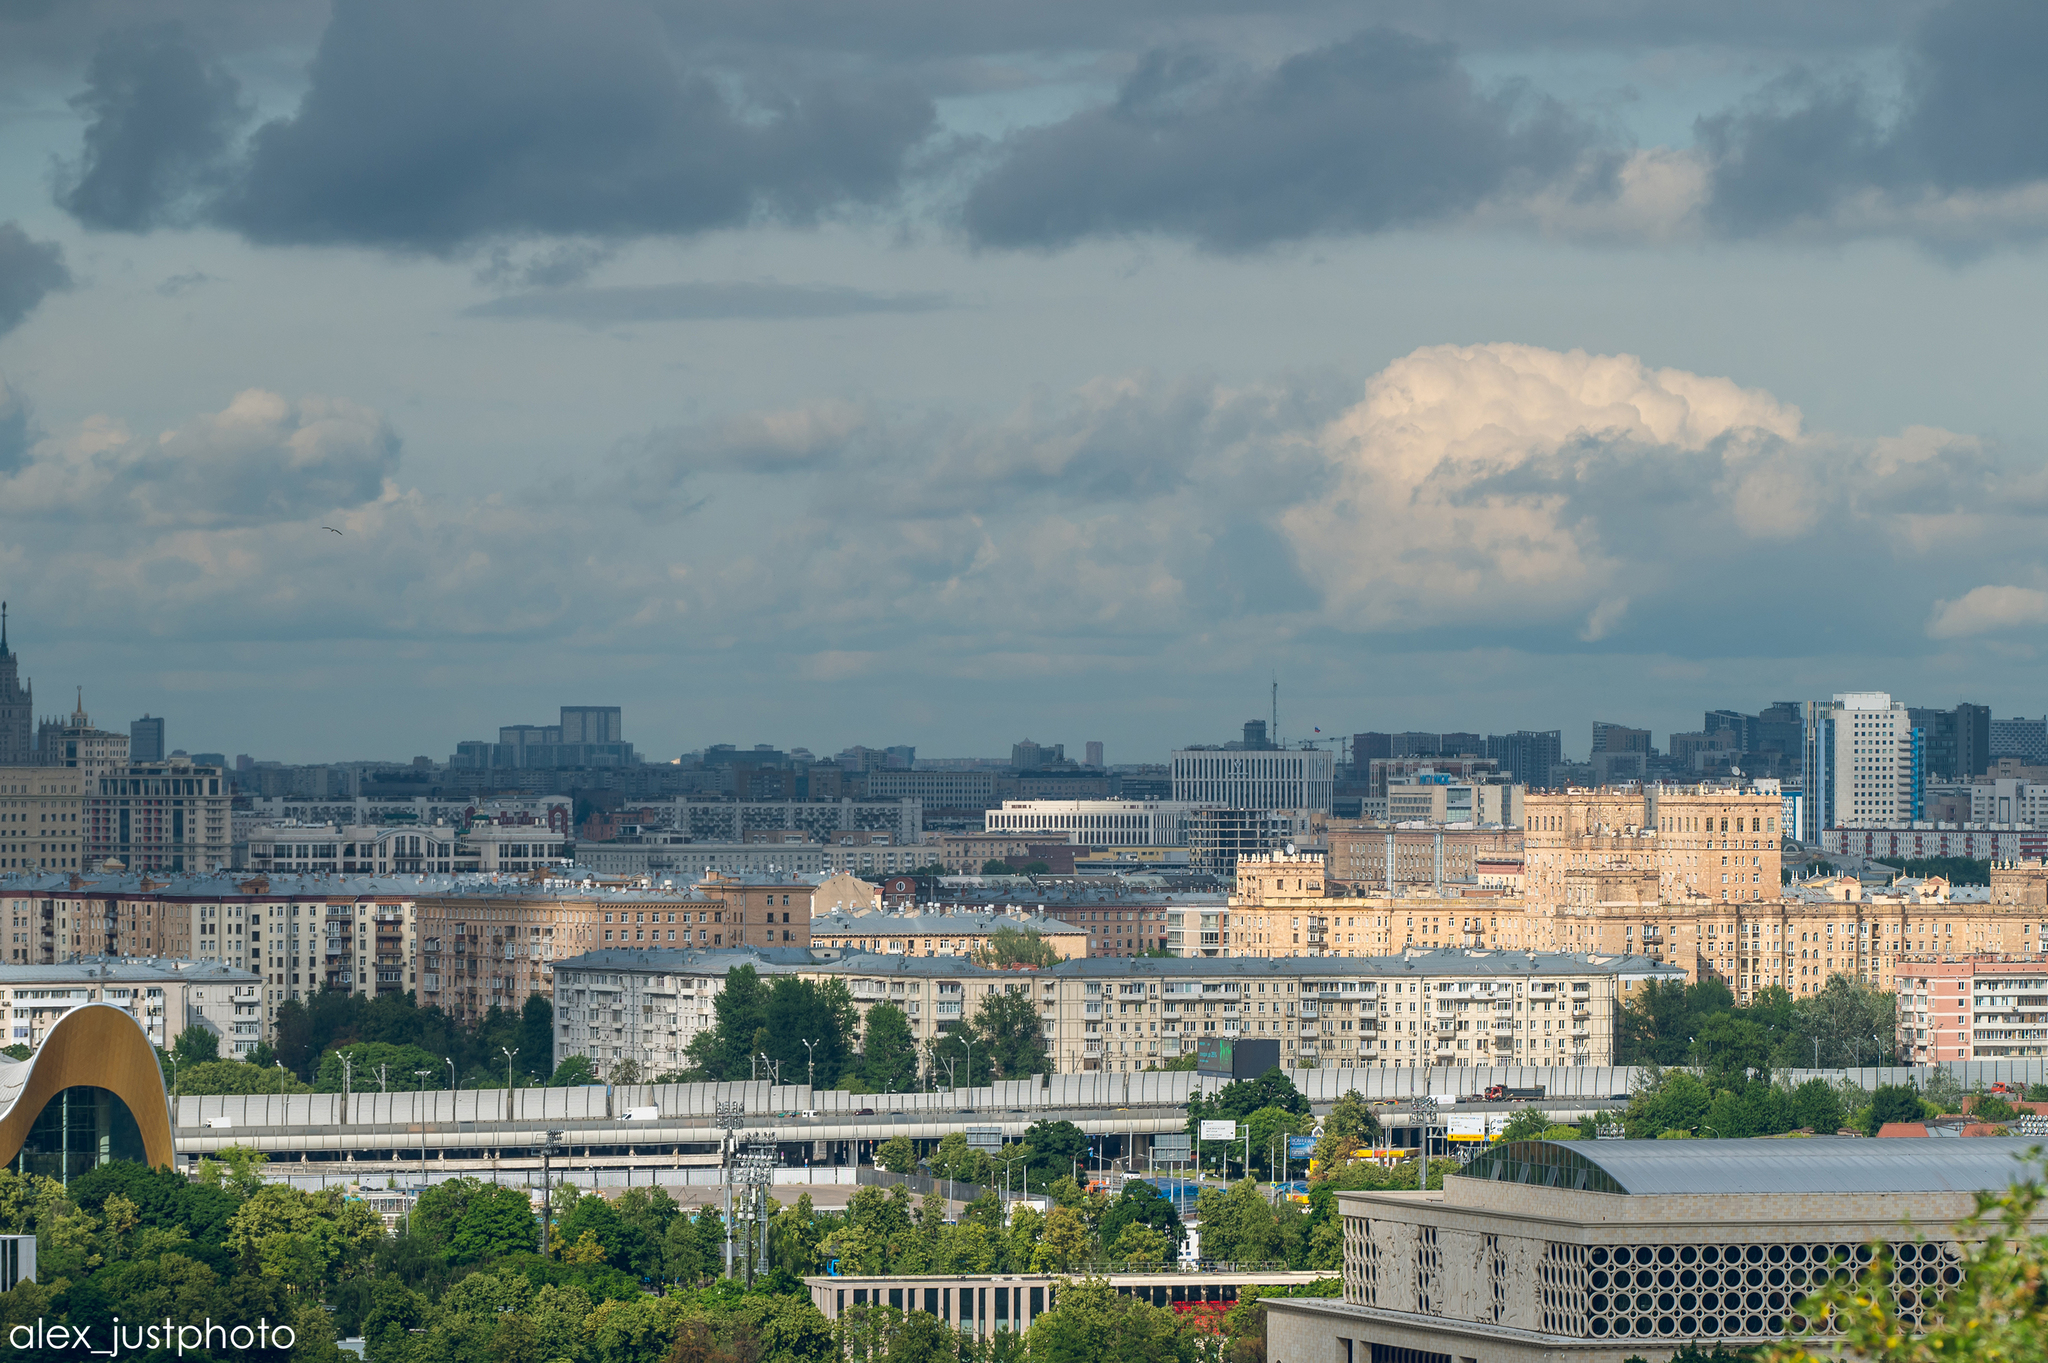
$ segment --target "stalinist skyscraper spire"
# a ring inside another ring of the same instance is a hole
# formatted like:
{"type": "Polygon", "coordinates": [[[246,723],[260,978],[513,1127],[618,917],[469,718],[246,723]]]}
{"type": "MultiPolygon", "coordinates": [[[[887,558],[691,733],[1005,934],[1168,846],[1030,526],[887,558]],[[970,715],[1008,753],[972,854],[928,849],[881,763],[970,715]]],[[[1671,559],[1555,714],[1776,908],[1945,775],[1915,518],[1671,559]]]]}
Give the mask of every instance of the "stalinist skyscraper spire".
{"type": "Polygon", "coordinates": [[[7,605],[0,600],[0,766],[32,764],[33,704],[32,687],[25,687],[18,681],[18,660],[9,648],[7,638],[7,605]]]}

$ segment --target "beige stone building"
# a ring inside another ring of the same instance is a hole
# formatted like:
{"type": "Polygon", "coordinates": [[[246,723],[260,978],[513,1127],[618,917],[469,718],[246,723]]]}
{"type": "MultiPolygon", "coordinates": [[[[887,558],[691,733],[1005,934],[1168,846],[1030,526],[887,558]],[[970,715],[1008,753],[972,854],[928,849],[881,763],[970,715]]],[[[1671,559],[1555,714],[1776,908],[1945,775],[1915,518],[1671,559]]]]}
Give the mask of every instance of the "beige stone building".
{"type": "Polygon", "coordinates": [[[1990,892],[1955,893],[1938,878],[1868,889],[1853,878],[1782,885],[1781,801],[1772,794],[1704,787],[1578,790],[1531,795],[1521,863],[1504,862],[1493,883],[1480,884],[1476,850],[1471,881],[1438,885],[1397,869],[1397,894],[1385,893],[1383,850],[1369,879],[1350,879],[1343,870],[1358,863],[1367,839],[1335,840],[1327,874],[1317,875],[1314,855],[1247,859],[1226,911],[1185,915],[1170,934],[1171,947],[1184,955],[1364,955],[1447,947],[1632,954],[1679,966],[1689,979],[1720,978],[1744,1001],[1764,987],[1814,994],[1837,974],[1891,991],[1905,966],[1972,954],[2048,960],[2048,867],[2037,861],[1995,864],[1990,892]]]}
{"type": "MultiPolygon", "coordinates": [[[[82,772],[61,767],[15,766],[0,768],[0,876],[21,872],[78,871],[84,858],[85,777],[82,772]]],[[[31,959],[9,955],[8,961],[31,959]]]]}
{"type": "Polygon", "coordinates": [[[1398,829],[1361,820],[1331,820],[1328,834],[1330,875],[1361,890],[1375,888],[1392,894],[1413,886],[1433,887],[1476,881],[1481,861],[1509,856],[1519,862],[1524,845],[1521,829],[1435,830],[1398,829]]]}

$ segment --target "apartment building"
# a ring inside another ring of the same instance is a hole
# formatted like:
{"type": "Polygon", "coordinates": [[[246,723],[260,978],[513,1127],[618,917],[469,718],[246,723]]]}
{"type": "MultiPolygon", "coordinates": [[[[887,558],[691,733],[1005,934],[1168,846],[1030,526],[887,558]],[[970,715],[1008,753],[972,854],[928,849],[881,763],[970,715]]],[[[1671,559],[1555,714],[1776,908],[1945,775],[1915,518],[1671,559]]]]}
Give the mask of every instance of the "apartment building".
{"type": "Polygon", "coordinates": [[[1283,1066],[1610,1065],[1615,1010],[1648,981],[1680,979],[1678,969],[1641,958],[1457,951],[1417,952],[1372,959],[1074,959],[1029,972],[986,970],[960,958],[861,953],[825,960],[779,951],[745,954],[662,951],[594,953],[562,960],[555,1063],[594,1048],[619,1052],[591,1057],[602,1066],[627,1057],[659,1073],[711,1017],[711,1001],[732,965],[747,963],[763,974],[842,981],[861,1016],[885,1001],[903,1011],[920,1046],[960,1026],[994,992],[1024,994],[1037,1004],[1052,1072],[1135,1071],[1190,1052],[1205,1038],[1257,1037],[1279,1042],[1283,1066]]]}
{"type": "Polygon", "coordinates": [[[877,909],[862,911],[823,911],[811,924],[811,939],[819,949],[907,956],[970,956],[984,947],[998,929],[1039,933],[1065,960],[1087,956],[1090,936],[1075,925],[1018,910],[986,911],[953,908],[897,910],[877,909]]]}
{"type": "Polygon", "coordinates": [[[728,937],[728,945],[806,949],[812,942],[813,900],[819,882],[787,874],[762,873],[758,874],[712,874],[698,882],[697,893],[724,902],[730,924],[739,925],[728,937]]]}
{"type": "Polygon", "coordinates": [[[231,793],[219,767],[194,765],[188,758],[174,756],[163,762],[130,764],[87,780],[85,798],[85,862],[92,868],[111,861],[128,870],[198,874],[229,868],[232,862],[231,793]]]}
{"type": "Polygon", "coordinates": [[[1409,886],[1441,887],[1453,884],[1478,884],[1480,860],[1511,857],[1518,866],[1523,853],[1523,834],[1517,829],[1400,829],[1354,820],[1332,820],[1329,826],[1329,876],[1361,892],[1381,891],[1390,895],[1409,886]]]}
{"type": "Polygon", "coordinates": [[[0,766],[0,872],[78,871],[84,855],[85,811],[85,777],[79,772],[64,768],[41,766],[0,766]]]}
{"type": "Polygon", "coordinates": [[[645,1082],[678,1071],[687,1064],[689,1047],[699,1033],[715,1026],[714,1002],[732,968],[745,965],[764,975],[786,973],[813,963],[810,953],[778,949],[672,949],[666,947],[642,949],[600,948],[558,961],[554,984],[554,1065],[579,1054],[591,1060],[600,1080],[609,1081],[621,1062],[631,1061],[645,1082]]]}
{"type": "Polygon", "coordinates": [[[1921,1065],[1960,1060],[2048,1057],[2048,959],[2018,960],[1992,955],[1920,962],[1903,972],[1898,982],[1897,1052],[1902,1062],[1921,1065]]]}
{"type": "Polygon", "coordinates": [[[1777,792],[1699,785],[1532,793],[1527,799],[1523,854],[1526,897],[1542,905],[1587,901],[1601,889],[1591,879],[1617,872],[1650,874],[1649,892],[1660,901],[1758,902],[1776,897],[1781,880],[1782,800],[1777,792]]]}
{"type": "Polygon", "coordinates": [[[250,1053],[266,1034],[258,975],[211,962],[165,959],[135,960],[105,957],[90,957],[59,965],[0,964],[0,998],[5,998],[6,1044],[38,1048],[56,1021],[74,1008],[93,1002],[121,1007],[133,1017],[157,1048],[168,1050],[182,1030],[196,1026],[214,1034],[222,1058],[241,1058],[250,1053]]]}

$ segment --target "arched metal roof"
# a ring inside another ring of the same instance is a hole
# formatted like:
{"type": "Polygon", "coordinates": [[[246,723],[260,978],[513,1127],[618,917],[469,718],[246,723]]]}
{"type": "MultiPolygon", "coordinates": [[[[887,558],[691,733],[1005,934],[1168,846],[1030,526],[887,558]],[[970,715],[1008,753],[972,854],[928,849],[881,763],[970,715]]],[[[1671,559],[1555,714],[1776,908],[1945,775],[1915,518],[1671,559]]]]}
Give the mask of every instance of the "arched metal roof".
{"type": "Polygon", "coordinates": [[[2023,1138],[1898,1138],[1878,1140],[1822,1137],[1809,1139],[1743,1140],[1516,1141],[1503,1143],[1477,1156],[1462,1172],[1464,1177],[1630,1195],[1751,1193],[1976,1192],[2002,1189],[2041,1170],[2023,1159],[2040,1142],[2023,1138]]]}
{"type": "Polygon", "coordinates": [[[122,1008],[107,1003],[85,1003],[60,1016],[29,1060],[17,1062],[0,1058],[0,1166],[14,1160],[43,1106],[55,1095],[72,1086],[93,1086],[111,1091],[125,1103],[137,1124],[149,1164],[171,1167],[175,1162],[168,1098],[154,1050],[136,1020],[122,1008]]]}

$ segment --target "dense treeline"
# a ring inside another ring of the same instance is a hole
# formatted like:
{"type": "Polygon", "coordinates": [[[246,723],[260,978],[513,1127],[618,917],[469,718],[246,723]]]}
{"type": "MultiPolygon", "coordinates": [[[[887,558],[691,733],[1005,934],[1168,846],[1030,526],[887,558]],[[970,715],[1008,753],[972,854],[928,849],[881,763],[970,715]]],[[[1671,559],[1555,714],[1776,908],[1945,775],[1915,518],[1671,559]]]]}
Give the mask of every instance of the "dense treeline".
{"type": "Polygon", "coordinates": [[[1874,858],[1877,862],[1897,869],[1910,878],[1940,877],[1957,886],[1989,886],[1989,860],[1978,860],[1956,855],[1915,859],[1884,857],[1874,858]]]}
{"type": "MultiPolygon", "coordinates": [[[[869,1093],[909,1092],[933,1086],[987,1084],[993,1079],[1022,1078],[1045,1071],[1046,1053],[1037,1007],[1026,992],[1002,990],[982,996],[964,1023],[925,1048],[918,1047],[907,1014],[893,1002],[871,1005],[862,1035],[861,1019],[844,984],[836,979],[820,983],[789,976],[764,981],[751,965],[732,968],[713,1003],[714,1023],[691,1042],[689,1069],[667,1078],[688,1081],[736,1081],[778,1074],[782,1083],[805,1083],[869,1093]]],[[[1029,942],[1014,947],[1029,952],[1029,942]]]]}
{"type": "Polygon", "coordinates": [[[472,1025],[464,1025],[437,1007],[419,1008],[411,994],[368,997],[323,990],[304,1002],[286,1001],[277,1007],[273,1040],[260,1043],[247,1061],[219,1058],[213,1033],[196,1027],[179,1034],[165,1062],[166,1077],[181,1094],[251,1094],[284,1092],[399,1091],[505,1087],[508,1079],[517,1086],[549,1082],[554,1073],[552,1008],[547,999],[534,994],[517,1014],[494,1006],[472,1025]]]}
{"type": "Polygon", "coordinates": [[[1738,1007],[1728,985],[1714,979],[1695,984],[1651,982],[1622,1010],[1617,1022],[1616,1059],[1617,1065],[1730,1065],[1738,1062],[1750,1069],[1891,1065],[1896,1037],[1896,997],[1837,974],[1816,994],[1796,997],[1778,986],[1757,990],[1750,1006],[1738,1007]]]}

